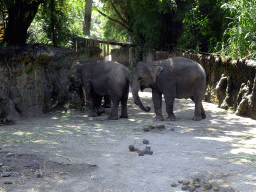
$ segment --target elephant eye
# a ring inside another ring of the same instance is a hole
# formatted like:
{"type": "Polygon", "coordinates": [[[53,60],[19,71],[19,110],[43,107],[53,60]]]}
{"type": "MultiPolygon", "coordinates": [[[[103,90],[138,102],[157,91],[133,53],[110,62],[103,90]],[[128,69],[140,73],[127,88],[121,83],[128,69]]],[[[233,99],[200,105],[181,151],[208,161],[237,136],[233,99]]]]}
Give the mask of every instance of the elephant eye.
{"type": "Polygon", "coordinates": [[[138,76],[138,80],[141,80],[143,78],[139,77],[138,76]]]}

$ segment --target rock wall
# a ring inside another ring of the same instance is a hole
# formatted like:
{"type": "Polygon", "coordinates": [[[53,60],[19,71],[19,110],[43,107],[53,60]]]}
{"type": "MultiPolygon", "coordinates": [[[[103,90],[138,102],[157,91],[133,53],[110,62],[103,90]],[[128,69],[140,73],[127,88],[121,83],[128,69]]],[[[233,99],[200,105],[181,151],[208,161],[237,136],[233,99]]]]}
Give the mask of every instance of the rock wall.
{"type": "Polygon", "coordinates": [[[129,49],[112,49],[111,52],[112,61],[116,61],[122,64],[127,67],[129,66],[129,49]]]}
{"type": "Polygon", "coordinates": [[[1,105],[0,114],[0,122],[13,121],[18,120],[22,115],[23,117],[30,116],[37,116],[43,113],[51,110],[51,108],[57,105],[63,105],[71,100],[71,96],[68,89],[68,74],[72,64],[77,60],[94,57],[99,57],[101,52],[100,48],[89,48],[76,50],[59,48],[37,44],[33,45],[27,45],[21,48],[5,49],[0,49],[0,107],[1,105]]]}

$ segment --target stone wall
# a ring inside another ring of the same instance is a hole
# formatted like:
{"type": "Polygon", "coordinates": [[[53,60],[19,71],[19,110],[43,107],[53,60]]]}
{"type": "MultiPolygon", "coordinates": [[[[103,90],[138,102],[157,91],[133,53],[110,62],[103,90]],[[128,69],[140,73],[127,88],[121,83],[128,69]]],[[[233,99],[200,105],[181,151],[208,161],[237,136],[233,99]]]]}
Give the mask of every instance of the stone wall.
{"type": "Polygon", "coordinates": [[[129,66],[129,49],[112,49],[111,52],[112,61],[116,61],[122,64],[127,67],[129,66]]]}
{"type": "Polygon", "coordinates": [[[77,60],[94,57],[100,57],[101,49],[88,48],[79,50],[58,48],[37,44],[35,45],[28,45],[21,48],[7,49],[0,49],[0,123],[12,120],[17,120],[21,116],[37,116],[43,113],[51,110],[51,108],[57,105],[64,105],[66,101],[70,101],[70,96],[67,83],[68,83],[68,74],[72,64],[77,60]]]}

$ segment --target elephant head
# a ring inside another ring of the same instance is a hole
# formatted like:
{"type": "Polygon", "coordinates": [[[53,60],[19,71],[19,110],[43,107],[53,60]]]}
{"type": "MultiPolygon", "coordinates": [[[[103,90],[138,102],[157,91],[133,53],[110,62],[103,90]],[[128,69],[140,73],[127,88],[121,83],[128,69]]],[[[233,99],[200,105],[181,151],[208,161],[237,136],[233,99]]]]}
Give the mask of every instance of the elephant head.
{"type": "Polygon", "coordinates": [[[150,88],[154,87],[156,83],[156,79],[163,69],[162,67],[156,64],[150,63],[143,63],[141,62],[137,64],[132,82],[132,92],[134,100],[134,103],[139,106],[142,110],[147,112],[151,110],[151,108],[147,106],[145,108],[141,101],[138,94],[139,88],[142,92],[145,88],[150,88]]]}
{"type": "Polygon", "coordinates": [[[72,89],[77,89],[82,85],[81,74],[79,73],[81,66],[81,64],[73,64],[69,72],[68,76],[69,82],[69,86],[68,84],[69,89],[74,90],[72,89]]]}

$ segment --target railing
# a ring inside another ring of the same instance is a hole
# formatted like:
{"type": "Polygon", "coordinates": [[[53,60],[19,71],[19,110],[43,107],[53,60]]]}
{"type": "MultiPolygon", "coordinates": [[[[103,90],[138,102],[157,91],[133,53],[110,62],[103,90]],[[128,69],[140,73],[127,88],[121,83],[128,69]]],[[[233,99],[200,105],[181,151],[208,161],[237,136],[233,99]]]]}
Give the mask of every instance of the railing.
{"type": "Polygon", "coordinates": [[[98,47],[102,49],[102,53],[104,57],[110,54],[110,45],[120,46],[123,47],[130,46],[131,44],[115,42],[114,41],[93,39],[84,38],[75,36],[73,39],[73,48],[77,50],[78,48],[85,47],[94,47],[92,46],[98,47]]]}

